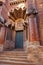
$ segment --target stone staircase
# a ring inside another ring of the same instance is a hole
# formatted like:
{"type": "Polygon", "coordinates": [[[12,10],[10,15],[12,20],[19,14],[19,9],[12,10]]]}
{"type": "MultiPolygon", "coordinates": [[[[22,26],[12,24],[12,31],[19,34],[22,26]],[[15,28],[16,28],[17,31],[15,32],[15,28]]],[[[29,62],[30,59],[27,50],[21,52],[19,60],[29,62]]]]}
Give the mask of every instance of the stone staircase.
{"type": "Polygon", "coordinates": [[[0,52],[0,65],[43,65],[43,47],[29,47],[28,50],[30,51],[26,52],[22,50],[21,51],[19,50],[8,51],[0,52]]]}
{"type": "Polygon", "coordinates": [[[0,54],[0,65],[4,65],[2,64],[7,65],[7,64],[10,65],[18,65],[16,64],[21,65],[29,65],[29,62],[27,60],[27,53],[23,51],[5,51],[1,53],[0,54]]]}
{"type": "Polygon", "coordinates": [[[27,53],[24,51],[3,51],[5,52],[1,52],[0,55],[0,65],[37,65],[35,64],[34,64],[28,61],[27,58],[27,53]]]}

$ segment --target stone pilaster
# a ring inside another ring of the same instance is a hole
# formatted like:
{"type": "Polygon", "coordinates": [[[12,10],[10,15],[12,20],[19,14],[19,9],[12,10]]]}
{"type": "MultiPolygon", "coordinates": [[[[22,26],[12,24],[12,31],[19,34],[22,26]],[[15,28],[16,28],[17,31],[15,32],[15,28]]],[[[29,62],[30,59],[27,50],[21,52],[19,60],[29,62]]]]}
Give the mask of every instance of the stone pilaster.
{"type": "Polygon", "coordinates": [[[5,37],[5,27],[1,27],[0,32],[0,51],[3,51],[4,47],[5,37]]]}
{"type": "Polygon", "coordinates": [[[39,36],[38,32],[37,23],[36,16],[38,13],[35,7],[35,1],[33,0],[28,1],[28,0],[25,2],[27,3],[26,6],[27,4],[26,9],[27,7],[26,13],[28,18],[28,22],[29,26],[27,27],[29,27],[28,32],[28,34],[29,38],[28,36],[29,45],[27,46],[32,45],[39,45],[39,36]]]}
{"type": "Polygon", "coordinates": [[[23,44],[25,50],[26,48],[26,29],[24,29],[23,33],[23,37],[24,43],[23,44]]]}
{"type": "Polygon", "coordinates": [[[14,30],[12,30],[12,38],[13,44],[12,45],[14,49],[15,47],[15,43],[16,31],[14,30]]]}
{"type": "Polygon", "coordinates": [[[36,17],[35,19],[33,14],[32,13],[29,17],[29,27],[30,31],[29,29],[30,33],[30,42],[29,40],[30,44],[35,45],[39,45],[39,41],[38,30],[36,21],[36,17]]]}

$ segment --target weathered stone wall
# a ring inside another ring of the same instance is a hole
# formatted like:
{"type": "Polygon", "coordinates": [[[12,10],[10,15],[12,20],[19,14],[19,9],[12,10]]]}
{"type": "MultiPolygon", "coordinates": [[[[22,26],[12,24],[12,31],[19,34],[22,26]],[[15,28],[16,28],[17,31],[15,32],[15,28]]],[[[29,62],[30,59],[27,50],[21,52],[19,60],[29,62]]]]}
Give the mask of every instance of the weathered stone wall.
{"type": "Polygon", "coordinates": [[[8,28],[6,28],[5,40],[4,46],[4,50],[11,50],[15,48],[15,33],[16,35],[15,31],[8,28]]]}
{"type": "Polygon", "coordinates": [[[36,0],[36,4],[38,12],[38,17],[39,15],[38,19],[39,17],[38,23],[39,21],[39,31],[40,37],[41,45],[43,45],[43,0],[36,0]]]}
{"type": "MultiPolygon", "coordinates": [[[[35,0],[34,2],[32,0],[28,0],[29,2],[27,4],[30,4],[27,7],[30,5],[30,6],[33,5],[35,3],[37,10],[38,10],[38,24],[39,24],[39,35],[40,35],[40,41],[41,41],[41,45],[43,45],[43,0],[35,0]]],[[[3,48],[3,43],[4,43],[5,29],[3,28],[0,29],[0,44],[2,44],[0,45],[1,48],[1,45],[2,45],[3,48]]],[[[8,13],[7,14],[5,14],[7,12],[7,9],[4,7],[4,9],[3,10],[6,9],[3,13],[4,17],[6,20],[8,13]]],[[[13,36],[12,38],[14,42],[14,37],[16,36],[14,35],[15,32],[12,33],[12,35],[13,36]]],[[[24,34],[25,41],[24,39],[25,43],[27,43],[27,40],[26,40],[26,35],[24,34]]],[[[10,47],[12,46],[12,42],[11,43],[8,43],[10,47]]],[[[0,15],[1,15],[1,10],[0,10],[0,15]]],[[[24,43],[25,47],[27,46],[24,43]]],[[[29,37],[29,34],[28,34],[28,37],[29,37]]],[[[25,33],[25,32],[24,32],[25,33]]],[[[6,46],[7,46],[7,45],[6,46]]]]}

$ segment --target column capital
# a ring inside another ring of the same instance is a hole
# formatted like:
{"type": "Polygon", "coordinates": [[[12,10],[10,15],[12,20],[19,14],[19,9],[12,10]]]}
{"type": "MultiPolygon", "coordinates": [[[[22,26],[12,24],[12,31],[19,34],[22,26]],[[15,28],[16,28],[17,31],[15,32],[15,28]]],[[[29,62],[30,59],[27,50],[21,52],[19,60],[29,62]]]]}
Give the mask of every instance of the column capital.
{"type": "Polygon", "coordinates": [[[30,16],[31,14],[35,15],[39,13],[38,12],[37,9],[31,6],[30,8],[27,8],[26,13],[27,16],[30,16]]]}

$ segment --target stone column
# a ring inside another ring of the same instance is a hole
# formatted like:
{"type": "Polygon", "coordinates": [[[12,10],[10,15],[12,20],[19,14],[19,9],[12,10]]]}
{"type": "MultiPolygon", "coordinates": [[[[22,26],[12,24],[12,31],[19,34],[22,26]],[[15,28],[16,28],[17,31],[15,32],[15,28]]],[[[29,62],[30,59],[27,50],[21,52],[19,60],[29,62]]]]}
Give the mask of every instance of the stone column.
{"type": "Polygon", "coordinates": [[[5,27],[1,27],[0,32],[0,51],[3,51],[4,50],[4,46],[5,38],[5,27]]]}
{"type": "Polygon", "coordinates": [[[37,25],[36,14],[37,16],[37,11],[34,4],[35,4],[34,1],[35,0],[29,0],[31,1],[27,0],[26,3],[27,6],[26,7],[27,11],[26,9],[26,13],[28,18],[29,28],[28,26],[29,30],[28,28],[28,34],[29,38],[28,36],[29,44],[32,45],[39,45],[39,38],[37,25]],[[34,5],[34,6],[33,7],[33,5],[34,5]]]}
{"type": "Polygon", "coordinates": [[[41,43],[39,41],[39,34],[38,29],[37,18],[38,17],[34,16],[34,22],[35,28],[35,32],[37,43],[41,43]]]}
{"type": "Polygon", "coordinates": [[[39,45],[39,41],[38,30],[36,21],[36,17],[35,19],[33,14],[32,13],[29,17],[29,27],[30,31],[29,29],[30,33],[30,38],[29,43],[33,45],[39,45]]]}
{"type": "Polygon", "coordinates": [[[25,51],[26,48],[26,32],[25,23],[23,22],[22,26],[23,24],[23,47],[25,51]]]}
{"type": "Polygon", "coordinates": [[[15,47],[15,41],[16,31],[14,30],[12,30],[12,38],[13,44],[12,45],[14,49],[15,47]]]}
{"type": "Polygon", "coordinates": [[[12,36],[12,30],[10,28],[6,27],[6,34],[5,39],[4,50],[11,50],[13,47],[12,36]]]}

